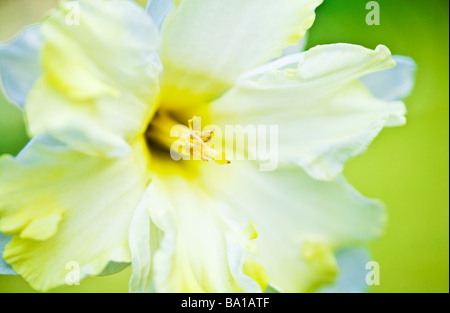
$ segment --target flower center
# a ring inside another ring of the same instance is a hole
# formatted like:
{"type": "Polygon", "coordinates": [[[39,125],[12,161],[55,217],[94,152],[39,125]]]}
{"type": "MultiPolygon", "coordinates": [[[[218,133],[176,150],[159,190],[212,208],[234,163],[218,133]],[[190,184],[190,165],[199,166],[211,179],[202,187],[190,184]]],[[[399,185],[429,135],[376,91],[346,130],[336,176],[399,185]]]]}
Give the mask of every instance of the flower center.
{"type": "Polygon", "coordinates": [[[172,159],[177,161],[182,160],[199,160],[207,162],[214,161],[220,165],[231,163],[225,159],[225,155],[212,147],[215,129],[201,130],[201,118],[196,116],[189,120],[186,125],[180,123],[175,119],[171,113],[163,110],[159,110],[154,117],[150,124],[146,133],[146,137],[152,154],[157,151],[170,155],[172,159]]]}

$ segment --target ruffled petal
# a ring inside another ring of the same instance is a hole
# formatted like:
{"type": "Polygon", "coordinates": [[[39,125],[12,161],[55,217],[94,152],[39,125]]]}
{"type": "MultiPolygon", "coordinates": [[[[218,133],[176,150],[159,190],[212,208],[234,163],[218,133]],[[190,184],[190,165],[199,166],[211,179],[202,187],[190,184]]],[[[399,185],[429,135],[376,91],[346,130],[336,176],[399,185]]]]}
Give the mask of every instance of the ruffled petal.
{"type": "MultiPolygon", "coordinates": [[[[244,75],[232,90],[210,105],[211,122],[216,125],[273,125],[278,127],[278,148],[270,151],[281,164],[294,163],[300,165],[314,178],[322,180],[332,180],[342,172],[344,163],[350,158],[363,152],[383,127],[404,125],[406,110],[404,104],[397,101],[391,102],[375,98],[357,79],[372,72],[389,68],[395,65],[387,48],[381,45],[374,51],[358,46],[342,44],[315,47],[304,54],[291,55],[244,75]],[[292,67],[296,59],[296,68],[292,67]]],[[[266,162],[267,151],[258,151],[256,145],[247,147],[249,155],[261,161],[266,162]]]]}
{"type": "Polygon", "coordinates": [[[129,152],[129,143],[146,129],[149,120],[156,109],[156,101],[159,93],[158,78],[160,67],[155,53],[158,47],[158,31],[151,20],[139,6],[131,1],[118,1],[81,0],[77,2],[80,9],[80,18],[79,25],[71,25],[67,23],[68,10],[63,1],[59,10],[53,12],[42,21],[41,29],[44,39],[44,46],[41,52],[41,56],[44,73],[32,90],[26,105],[26,115],[32,135],[48,133],[78,150],[92,155],[111,156],[123,156],[129,152]]]}
{"type": "Polygon", "coordinates": [[[10,264],[16,272],[27,280],[33,288],[44,291],[65,283],[65,278],[68,273],[66,265],[74,261],[80,266],[80,277],[101,274],[110,261],[121,263],[130,263],[130,255],[128,245],[128,233],[132,215],[138,204],[146,187],[148,179],[146,147],[142,139],[132,144],[132,153],[121,159],[102,159],[86,155],[72,150],[63,144],[47,137],[35,138],[16,158],[5,156],[0,159],[0,231],[14,236],[12,241],[7,245],[3,255],[6,262],[10,264]]]}
{"type": "Polygon", "coordinates": [[[259,255],[256,259],[266,270],[270,279],[270,283],[274,288],[283,292],[306,292],[315,291],[318,287],[335,282],[339,269],[334,253],[343,247],[360,244],[376,238],[382,233],[385,221],[384,207],[380,202],[363,197],[342,178],[329,182],[319,181],[312,178],[299,168],[288,168],[270,172],[258,171],[257,166],[248,162],[236,161],[226,168],[209,168],[202,173],[205,184],[216,199],[226,202],[240,219],[251,219],[258,230],[259,236],[255,241],[259,249],[259,255]]]}
{"type": "Polygon", "coordinates": [[[164,65],[162,84],[163,99],[168,106],[181,106],[208,101],[216,97],[231,86],[239,75],[246,71],[263,64],[281,55],[283,48],[298,43],[315,19],[314,10],[323,0],[248,0],[244,1],[240,0],[183,0],[175,1],[177,6],[169,15],[163,25],[161,58],[164,65]]]}
{"type": "Polygon", "coordinates": [[[13,103],[24,109],[27,97],[34,84],[42,73],[42,69],[39,60],[39,52],[42,46],[42,39],[38,25],[33,25],[23,29],[15,38],[8,42],[0,43],[0,77],[1,83],[4,89],[4,93],[9,99],[13,103]]]}
{"type": "Polygon", "coordinates": [[[156,289],[153,280],[153,257],[158,248],[163,237],[163,233],[151,220],[148,210],[148,204],[150,203],[152,195],[151,188],[148,188],[145,193],[133,217],[129,235],[129,243],[132,256],[132,274],[130,278],[129,286],[130,292],[139,293],[154,292],[156,289]]]}
{"type": "Polygon", "coordinates": [[[130,242],[133,258],[133,274],[130,285],[132,291],[147,292],[151,291],[162,292],[261,292],[267,285],[268,279],[263,268],[253,260],[251,252],[254,248],[252,241],[257,235],[252,224],[239,223],[226,214],[226,208],[223,207],[194,182],[189,181],[182,177],[171,176],[153,179],[149,188],[147,200],[142,204],[148,212],[141,211],[135,221],[140,227],[132,228],[132,236],[130,242]]]}
{"type": "Polygon", "coordinates": [[[411,93],[415,83],[415,77],[417,69],[417,66],[413,59],[405,56],[393,56],[392,58],[396,63],[396,67],[386,70],[372,73],[361,78],[361,82],[372,92],[372,94],[378,98],[389,101],[400,100],[406,98],[411,93]]]}

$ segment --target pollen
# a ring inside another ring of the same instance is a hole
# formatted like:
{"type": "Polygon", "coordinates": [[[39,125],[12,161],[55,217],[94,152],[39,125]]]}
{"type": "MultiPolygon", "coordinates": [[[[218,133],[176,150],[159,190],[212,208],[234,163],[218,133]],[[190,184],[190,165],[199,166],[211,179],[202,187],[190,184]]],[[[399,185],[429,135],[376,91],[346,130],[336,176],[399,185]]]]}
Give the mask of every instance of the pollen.
{"type": "Polygon", "coordinates": [[[196,116],[189,120],[187,125],[177,124],[175,120],[171,118],[169,114],[165,113],[158,113],[151,123],[147,133],[147,137],[152,143],[156,143],[159,147],[163,147],[173,157],[175,154],[184,160],[201,160],[205,162],[213,161],[222,165],[232,163],[225,158],[225,153],[218,151],[212,147],[222,143],[213,140],[216,129],[201,130],[201,118],[196,116]],[[173,138],[178,136],[178,140],[173,138]]]}
{"type": "Polygon", "coordinates": [[[201,160],[206,162],[213,161],[217,163],[222,165],[232,163],[224,158],[224,154],[214,149],[209,145],[214,135],[215,130],[213,129],[205,131],[199,130],[201,128],[196,125],[200,125],[201,118],[195,116],[190,120],[188,122],[188,128],[182,132],[181,141],[182,144],[178,146],[178,151],[181,155],[186,156],[193,157],[194,160],[201,160]]]}

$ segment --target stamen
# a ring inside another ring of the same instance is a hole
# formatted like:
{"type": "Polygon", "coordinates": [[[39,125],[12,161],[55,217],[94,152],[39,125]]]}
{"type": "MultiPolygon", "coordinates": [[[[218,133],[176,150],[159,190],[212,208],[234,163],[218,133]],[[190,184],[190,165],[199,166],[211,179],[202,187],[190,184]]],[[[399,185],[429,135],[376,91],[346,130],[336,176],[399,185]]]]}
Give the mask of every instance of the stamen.
{"type": "Polygon", "coordinates": [[[225,159],[225,153],[221,153],[209,146],[214,135],[215,130],[202,131],[198,130],[200,125],[201,118],[195,117],[188,121],[188,127],[177,124],[175,120],[168,115],[163,113],[158,113],[151,123],[146,135],[152,141],[157,143],[161,146],[165,147],[185,158],[197,160],[201,160],[206,162],[213,161],[222,165],[232,163],[225,159]],[[175,141],[171,134],[172,130],[178,126],[177,129],[179,138],[174,145],[175,141]],[[176,147],[178,151],[174,151],[174,146],[176,147]]]}

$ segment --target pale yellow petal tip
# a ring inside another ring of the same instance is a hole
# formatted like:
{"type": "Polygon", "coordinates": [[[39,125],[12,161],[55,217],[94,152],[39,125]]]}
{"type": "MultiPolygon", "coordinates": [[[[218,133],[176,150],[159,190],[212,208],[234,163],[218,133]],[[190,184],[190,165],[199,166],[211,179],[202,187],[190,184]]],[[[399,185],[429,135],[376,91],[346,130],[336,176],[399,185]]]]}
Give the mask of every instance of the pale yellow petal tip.
{"type": "Polygon", "coordinates": [[[270,279],[264,267],[260,264],[250,258],[246,258],[246,259],[243,266],[243,273],[253,279],[260,286],[262,291],[267,290],[265,289],[269,286],[270,280],[270,279]]]}
{"type": "Polygon", "coordinates": [[[253,221],[251,220],[247,223],[249,223],[247,230],[249,239],[252,240],[257,238],[259,234],[253,221]]]}
{"type": "Polygon", "coordinates": [[[295,32],[289,37],[286,46],[290,45],[294,45],[298,44],[298,41],[304,37],[307,31],[311,28],[315,21],[316,17],[315,10],[322,4],[324,0],[311,0],[309,4],[304,6],[304,10],[299,11],[298,25],[294,28],[295,32]]]}
{"type": "Polygon", "coordinates": [[[337,277],[339,271],[336,259],[335,258],[333,250],[330,246],[319,242],[311,241],[306,241],[303,246],[302,251],[302,255],[304,259],[309,265],[310,269],[314,272],[314,279],[311,283],[308,292],[313,291],[323,285],[329,284],[334,282],[337,277]]]}
{"type": "Polygon", "coordinates": [[[3,216],[0,222],[0,231],[6,234],[12,235],[16,235],[23,239],[29,239],[41,241],[49,239],[57,232],[58,226],[63,217],[64,209],[57,207],[47,212],[45,210],[45,205],[31,207],[34,209],[32,210],[19,210],[12,214],[6,215],[3,216]]]}
{"type": "Polygon", "coordinates": [[[374,53],[378,53],[386,55],[391,56],[391,52],[389,48],[384,45],[381,45],[381,44],[377,46],[374,51],[376,52],[374,53]]]}
{"type": "Polygon", "coordinates": [[[380,62],[381,69],[379,70],[388,69],[396,66],[396,61],[392,58],[392,54],[389,48],[383,45],[379,45],[374,49],[374,54],[379,56],[380,60],[384,60],[385,61],[380,62]]]}
{"type": "Polygon", "coordinates": [[[57,231],[58,225],[63,218],[61,212],[57,211],[43,218],[33,221],[20,233],[20,237],[24,239],[45,240],[53,236],[57,231]]]}

